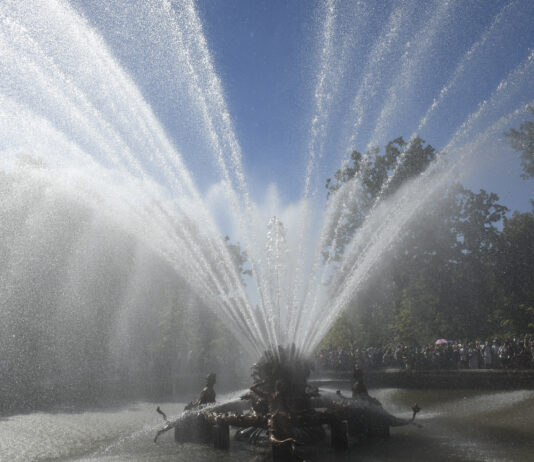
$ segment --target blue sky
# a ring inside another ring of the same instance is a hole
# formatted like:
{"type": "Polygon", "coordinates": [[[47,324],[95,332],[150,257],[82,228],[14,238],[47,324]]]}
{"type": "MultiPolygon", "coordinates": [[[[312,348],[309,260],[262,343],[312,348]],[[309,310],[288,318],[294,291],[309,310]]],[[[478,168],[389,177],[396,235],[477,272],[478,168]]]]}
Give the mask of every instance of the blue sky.
{"type": "MultiPolygon", "coordinates": [[[[313,98],[323,18],[320,4],[311,2],[260,1],[256,2],[234,0],[222,2],[203,0],[197,4],[210,48],[226,93],[227,100],[244,153],[244,163],[253,183],[276,182],[283,195],[290,198],[298,194],[306,164],[307,144],[313,111],[313,98]]],[[[387,123],[388,129],[378,138],[382,143],[399,135],[409,137],[427,108],[453,75],[456,68],[469,50],[489,29],[499,13],[503,16],[471,59],[466,69],[420,135],[437,148],[444,146],[458,127],[516,66],[526,59],[534,44],[534,4],[530,2],[457,2],[436,26],[439,30],[435,42],[417,65],[423,68],[414,72],[414,83],[408,83],[400,92],[410,93],[407,101],[387,123]]],[[[362,78],[360,74],[368,61],[370,52],[386,29],[391,11],[401,2],[370,2],[369,14],[365,21],[365,29],[355,30],[344,19],[354,12],[356,2],[337,2],[338,23],[351,41],[357,61],[353,62],[347,56],[344,83],[339,90],[341,99],[350,99],[362,78]]],[[[489,162],[479,153],[482,172],[472,175],[468,182],[475,188],[481,187],[498,192],[511,208],[528,208],[533,184],[519,180],[518,161],[507,152],[489,162]]],[[[380,68],[383,72],[383,83],[374,90],[378,93],[369,98],[368,119],[353,147],[364,150],[377,118],[376,112],[385,104],[384,95],[394,83],[403,44],[427,38],[423,35],[416,37],[431,17],[431,12],[422,5],[430,2],[415,2],[415,11],[421,13],[408,18],[405,29],[400,32],[389,56],[391,61],[380,68]]],[[[350,111],[341,103],[331,111],[322,172],[328,176],[338,167],[337,156],[344,148],[337,141],[342,132],[343,120],[350,111]]],[[[523,101],[519,96],[501,109],[501,114],[523,101]]],[[[335,53],[340,52],[340,41],[334,45],[335,53]]],[[[523,76],[527,81],[534,76],[530,68],[530,74],[523,76]]]]}
{"type": "MultiPolygon", "coordinates": [[[[284,202],[294,202],[302,195],[306,169],[311,150],[320,160],[313,172],[312,187],[323,198],[325,178],[331,176],[354,147],[364,152],[367,146],[384,143],[400,135],[408,138],[415,132],[438,149],[445,147],[462,124],[483,105],[487,106],[470,126],[469,141],[509,113],[534,100],[534,67],[527,61],[534,47],[534,1],[334,1],[330,11],[328,1],[198,0],[195,4],[212,62],[242,151],[244,168],[253,198],[261,202],[269,185],[275,183],[284,202]],[[435,101],[437,105],[422,128],[418,128],[425,114],[435,101]],[[330,17],[331,32],[324,35],[330,17]]],[[[174,41],[182,25],[171,26],[156,16],[149,21],[143,2],[73,2],[102,35],[107,45],[136,83],[195,176],[197,183],[204,189],[217,180],[217,172],[210,163],[210,147],[206,141],[206,130],[199,121],[197,100],[185,91],[188,77],[181,75],[183,64],[174,41]]],[[[496,191],[511,209],[529,210],[534,188],[533,181],[521,181],[519,162],[502,139],[502,129],[494,137],[493,149],[479,145],[468,161],[471,168],[463,180],[469,187],[496,191]]],[[[182,1],[171,1],[170,6],[178,17],[184,7],[182,1]]],[[[529,115],[518,114],[508,125],[516,126],[529,115]]]]}
{"type": "Polygon", "coordinates": [[[267,1],[249,2],[204,2],[199,3],[199,11],[203,20],[208,41],[227,95],[227,99],[245,155],[244,162],[250,174],[256,177],[254,181],[264,181],[269,178],[291,194],[295,184],[295,175],[303,175],[305,166],[305,154],[302,143],[307,135],[309,122],[306,117],[310,107],[310,95],[313,91],[313,53],[316,45],[313,38],[315,32],[312,3],[296,2],[267,1]]]}
{"type": "MultiPolygon", "coordinates": [[[[330,288],[325,283],[334,264],[321,258],[322,244],[331,242],[349,209],[344,201],[358,190],[349,188],[336,195],[331,208],[324,209],[326,178],[332,176],[354,148],[364,152],[402,135],[406,140],[417,134],[445,154],[466,187],[496,192],[510,209],[530,210],[534,181],[521,179],[518,157],[508,146],[503,132],[533,117],[526,109],[534,102],[534,2],[525,0],[357,0],[279,1],[269,0],[42,0],[29,7],[26,2],[0,3],[0,103],[2,164],[12,169],[23,153],[44,158],[60,189],[76,187],[82,197],[167,259],[196,289],[219,300],[233,266],[222,252],[212,252],[218,263],[213,265],[202,255],[204,242],[185,229],[184,215],[197,221],[208,237],[219,233],[241,241],[255,270],[258,290],[270,289],[273,302],[280,278],[287,289],[299,306],[313,306],[306,316],[310,324],[326,327],[353,297],[403,228],[429,202],[451,176],[425,176],[372,210],[344,256],[337,294],[325,322],[320,308],[330,288]],[[263,235],[274,214],[288,227],[287,253],[263,235]],[[279,273],[277,260],[290,260],[279,273]]],[[[251,283],[247,288],[252,307],[258,299],[251,283]]]]}

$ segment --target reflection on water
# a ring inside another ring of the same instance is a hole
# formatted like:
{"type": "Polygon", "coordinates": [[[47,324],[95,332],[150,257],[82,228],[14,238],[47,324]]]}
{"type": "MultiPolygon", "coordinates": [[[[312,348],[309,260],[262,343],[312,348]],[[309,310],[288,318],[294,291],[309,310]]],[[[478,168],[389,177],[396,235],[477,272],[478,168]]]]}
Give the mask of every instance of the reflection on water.
{"type": "MultiPolygon", "coordinates": [[[[410,406],[416,401],[424,408],[417,418],[424,428],[411,426],[392,429],[391,437],[386,441],[353,448],[346,454],[331,454],[328,449],[320,453],[310,454],[311,460],[370,461],[531,461],[534,453],[534,391],[486,392],[468,391],[383,389],[371,391],[389,410],[398,415],[410,416],[410,406]]],[[[163,421],[156,413],[154,404],[138,403],[127,408],[68,412],[63,411],[11,416],[0,420],[0,460],[5,461],[175,461],[269,461],[268,452],[235,442],[230,453],[214,450],[208,447],[192,444],[180,446],[174,443],[172,432],[163,435],[156,446],[151,439],[163,421]]],[[[177,413],[183,408],[183,403],[168,403],[161,406],[168,414],[177,413]]]]}

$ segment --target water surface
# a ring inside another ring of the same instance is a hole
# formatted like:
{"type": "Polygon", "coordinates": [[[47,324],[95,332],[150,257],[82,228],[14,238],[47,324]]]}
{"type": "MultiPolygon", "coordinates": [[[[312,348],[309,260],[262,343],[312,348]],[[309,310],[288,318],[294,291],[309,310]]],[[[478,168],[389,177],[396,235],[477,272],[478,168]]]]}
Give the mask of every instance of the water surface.
{"type": "MultiPolygon", "coordinates": [[[[470,390],[415,390],[384,389],[371,391],[387,409],[398,415],[409,415],[409,407],[417,401],[423,409],[417,419],[423,428],[411,426],[392,429],[391,436],[388,440],[353,448],[346,454],[333,454],[330,449],[311,455],[311,461],[348,460],[374,461],[532,461],[534,452],[534,391],[483,392],[470,390]]],[[[156,445],[151,441],[163,422],[155,410],[156,404],[140,402],[124,407],[93,410],[60,410],[11,416],[0,419],[0,461],[171,461],[175,462],[216,461],[259,461],[270,460],[265,450],[253,448],[245,444],[233,442],[230,452],[217,451],[209,447],[193,444],[178,445],[174,442],[172,432],[163,435],[156,445]]],[[[162,408],[170,415],[178,414],[183,407],[183,403],[161,403],[162,408]]]]}

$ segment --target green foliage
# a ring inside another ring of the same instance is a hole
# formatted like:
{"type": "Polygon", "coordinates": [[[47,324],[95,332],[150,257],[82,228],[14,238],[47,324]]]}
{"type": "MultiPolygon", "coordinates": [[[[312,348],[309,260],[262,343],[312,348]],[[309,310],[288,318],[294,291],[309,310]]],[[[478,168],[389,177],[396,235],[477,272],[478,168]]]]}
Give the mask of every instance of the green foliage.
{"type": "Polygon", "coordinates": [[[229,236],[225,236],[225,243],[231,258],[238,272],[241,276],[246,275],[252,275],[252,270],[244,268],[247,266],[248,259],[246,251],[242,250],[239,243],[235,244],[231,244],[229,236]]]}
{"type": "Polygon", "coordinates": [[[322,341],[323,348],[331,348],[341,344],[353,348],[357,333],[356,328],[349,318],[349,315],[345,312],[337,319],[332,328],[322,341]]]}
{"type": "MultiPolygon", "coordinates": [[[[323,344],[374,345],[402,342],[409,344],[427,343],[441,337],[454,339],[483,338],[494,335],[515,335],[525,332],[534,332],[534,213],[516,213],[510,218],[505,217],[509,209],[499,203],[498,195],[481,190],[476,193],[457,183],[449,186],[436,203],[422,211],[414,222],[403,233],[395,246],[375,269],[365,286],[326,338],[323,344]]],[[[344,224],[343,234],[346,243],[356,233],[373,201],[393,193],[406,181],[426,168],[435,156],[435,150],[420,140],[415,143],[413,153],[406,156],[412,162],[407,166],[398,166],[405,171],[400,177],[394,176],[385,191],[383,186],[407,143],[399,138],[389,143],[381,157],[375,149],[373,160],[368,160],[364,166],[364,156],[355,151],[350,165],[335,173],[335,182],[327,180],[328,198],[359,174],[363,180],[363,188],[355,193],[353,211],[344,224]]],[[[342,256],[343,245],[336,250],[342,256]]]]}
{"type": "MultiPolygon", "coordinates": [[[[349,202],[350,210],[345,221],[341,224],[337,246],[334,252],[337,257],[341,256],[347,243],[362,225],[370,209],[376,201],[385,199],[397,191],[402,184],[422,173],[436,157],[436,150],[419,137],[407,143],[401,136],[388,143],[383,154],[381,156],[379,148],[373,148],[364,155],[357,151],[352,151],[350,163],[343,168],[336,171],[333,182],[331,178],[326,179],[327,198],[329,198],[344,185],[350,182],[358,189],[349,202]],[[395,175],[390,175],[395,169],[395,175]]],[[[323,253],[328,254],[329,249],[325,248],[323,253]]]]}
{"type": "Polygon", "coordinates": [[[534,331],[534,213],[521,213],[515,212],[511,219],[505,219],[500,241],[497,266],[499,279],[503,296],[503,307],[500,322],[501,329],[517,333],[527,330],[534,331]]]}
{"type": "MultiPolygon", "coordinates": [[[[534,121],[528,121],[521,124],[519,131],[513,128],[509,131],[506,134],[513,149],[520,153],[521,164],[524,172],[521,176],[525,179],[534,177],[534,121]]],[[[530,106],[530,110],[534,116],[534,106],[530,106]]]]}
{"type": "Polygon", "coordinates": [[[363,201],[359,206],[362,210],[368,207],[379,194],[389,175],[398,164],[398,171],[388,187],[386,195],[393,193],[407,180],[416,176],[425,170],[437,154],[431,145],[424,146],[425,141],[420,138],[416,138],[408,143],[401,137],[387,143],[384,154],[380,155],[377,147],[373,148],[364,155],[357,151],[353,151],[351,155],[351,162],[342,169],[336,171],[334,183],[330,178],[325,181],[329,196],[343,185],[357,176],[361,178],[365,194],[359,199],[363,201]],[[400,164],[399,158],[404,156],[400,164]]]}

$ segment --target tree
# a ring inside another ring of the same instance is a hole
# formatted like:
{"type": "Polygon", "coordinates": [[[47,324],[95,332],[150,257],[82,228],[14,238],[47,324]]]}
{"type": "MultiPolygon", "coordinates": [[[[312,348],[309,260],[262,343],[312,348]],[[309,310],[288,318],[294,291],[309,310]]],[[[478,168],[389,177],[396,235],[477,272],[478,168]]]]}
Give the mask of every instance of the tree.
{"type": "MultiPolygon", "coordinates": [[[[384,154],[380,155],[380,149],[376,147],[368,151],[365,156],[356,150],[352,152],[350,163],[343,168],[336,171],[334,175],[334,181],[330,178],[326,179],[327,196],[328,200],[344,185],[352,181],[358,181],[356,193],[350,199],[350,209],[341,225],[336,247],[334,254],[339,258],[350,239],[361,226],[365,220],[367,214],[375,202],[386,198],[394,193],[407,181],[422,173],[436,157],[436,150],[430,145],[425,145],[425,141],[418,137],[407,143],[401,136],[386,145],[384,154]]],[[[323,252],[327,253],[329,249],[325,248],[323,252]]]]}
{"type": "Polygon", "coordinates": [[[246,251],[241,249],[240,243],[232,244],[230,240],[229,236],[225,236],[224,240],[228,250],[231,259],[234,264],[236,269],[240,275],[242,281],[245,283],[243,276],[246,275],[252,276],[252,271],[249,269],[244,268],[248,263],[248,257],[246,251]]]}
{"type": "Polygon", "coordinates": [[[493,318],[496,323],[496,328],[502,332],[511,335],[522,333],[526,330],[534,333],[534,213],[523,213],[515,212],[511,219],[505,219],[499,248],[497,274],[502,290],[501,304],[497,308],[496,312],[493,318]]]}
{"type": "MultiPolygon", "coordinates": [[[[513,149],[520,153],[521,163],[524,172],[521,176],[525,179],[534,177],[534,121],[528,121],[521,124],[519,131],[513,128],[506,132],[506,134],[513,149]]],[[[530,110],[534,116],[534,106],[530,106],[530,110]]]]}
{"type": "Polygon", "coordinates": [[[348,313],[343,313],[336,321],[326,336],[322,339],[321,346],[324,348],[334,348],[340,345],[349,348],[352,352],[354,349],[354,342],[357,336],[356,329],[352,321],[349,317],[348,313]]]}
{"type": "MultiPolygon", "coordinates": [[[[440,200],[420,211],[416,220],[403,230],[396,244],[374,270],[375,275],[369,279],[349,308],[350,314],[342,318],[351,320],[358,343],[385,344],[393,340],[411,343],[421,343],[431,341],[438,337],[463,338],[485,337],[494,333],[493,326],[488,320],[495,314],[501,292],[496,266],[497,256],[501,248],[501,232],[498,228],[508,209],[499,203],[498,195],[484,191],[472,192],[456,182],[441,193],[440,200]]],[[[395,191],[406,181],[421,173],[435,157],[435,150],[421,140],[414,141],[413,152],[400,137],[388,144],[384,155],[365,160],[356,150],[353,154],[351,164],[335,173],[335,182],[327,181],[329,198],[359,174],[362,184],[361,191],[351,190],[354,196],[344,197],[344,202],[353,201],[352,214],[345,219],[343,234],[346,243],[357,232],[372,204],[395,191]],[[398,162],[403,149],[407,150],[403,161],[398,162]]],[[[342,255],[343,246],[337,246],[338,255],[342,255]]]]}

